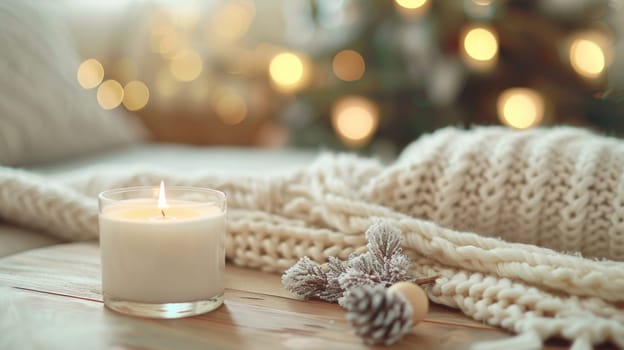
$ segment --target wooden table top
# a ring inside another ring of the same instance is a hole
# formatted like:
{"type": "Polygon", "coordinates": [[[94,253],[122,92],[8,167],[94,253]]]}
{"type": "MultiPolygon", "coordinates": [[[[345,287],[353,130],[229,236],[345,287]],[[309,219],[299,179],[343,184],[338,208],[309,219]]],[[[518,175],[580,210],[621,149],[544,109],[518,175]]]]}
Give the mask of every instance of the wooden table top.
{"type": "MultiPolygon", "coordinates": [[[[124,349],[370,349],[465,349],[475,342],[499,339],[512,336],[506,332],[469,319],[456,310],[432,304],[428,316],[396,345],[385,347],[369,347],[353,334],[344,316],[344,310],[337,305],[319,301],[303,301],[293,298],[281,285],[280,276],[232,266],[226,266],[226,288],[224,305],[213,312],[190,318],[167,320],[144,319],[121,315],[104,308],[100,291],[100,272],[99,249],[97,243],[71,243],[32,250],[0,259],[0,348],[31,348],[29,342],[35,343],[45,341],[45,348],[124,349]],[[1,308],[8,308],[15,322],[3,321],[1,308]],[[18,332],[29,336],[17,337],[18,332]],[[50,338],[50,334],[62,335],[50,338]]],[[[547,349],[561,349],[565,343],[551,343],[547,349]]]]}

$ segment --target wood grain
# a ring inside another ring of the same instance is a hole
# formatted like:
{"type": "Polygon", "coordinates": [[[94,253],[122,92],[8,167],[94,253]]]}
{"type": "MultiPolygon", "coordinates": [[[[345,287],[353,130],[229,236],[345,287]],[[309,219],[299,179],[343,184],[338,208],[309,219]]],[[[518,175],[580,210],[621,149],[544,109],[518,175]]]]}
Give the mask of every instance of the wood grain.
{"type": "MultiPolygon", "coordinates": [[[[1,259],[0,264],[0,286],[12,287],[12,306],[18,310],[37,310],[34,314],[45,313],[71,314],[71,320],[89,320],[89,327],[97,330],[88,332],[87,343],[78,340],[80,336],[66,336],[59,348],[105,348],[112,347],[135,349],[207,348],[230,349],[400,349],[463,349],[478,341],[501,339],[511,335],[500,330],[469,319],[458,312],[441,306],[433,305],[426,319],[411,331],[400,343],[390,347],[367,347],[354,335],[344,318],[344,312],[338,305],[317,301],[303,301],[293,298],[281,287],[280,276],[232,266],[226,266],[226,289],[224,306],[213,312],[195,317],[175,320],[157,320],[136,318],[120,315],[103,307],[100,289],[99,249],[96,243],[72,243],[33,250],[1,259]]],[[[65,324],[59,331],[79,335],[85,323],[81,321],[72,326],[65,324]]],[[[22,330],[42,322],[28,321],[16,323],[22,330]]]]}

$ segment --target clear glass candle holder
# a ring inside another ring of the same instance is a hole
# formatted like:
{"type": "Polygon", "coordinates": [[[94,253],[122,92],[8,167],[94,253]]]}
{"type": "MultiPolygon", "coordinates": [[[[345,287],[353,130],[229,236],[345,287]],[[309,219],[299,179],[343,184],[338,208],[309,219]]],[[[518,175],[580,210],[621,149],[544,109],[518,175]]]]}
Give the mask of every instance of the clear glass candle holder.
{"type": "Polygon", "coordinates": [[[211,189],[188,187],[165,187],[137,187],[113,189],[99,193],[99,225],[102,277],[102,292],[105,306],[115,311],[136,316],[158,318],[177,318],[197,315],[217,309],[223,302],[225,255],[225,242],[227,199],[223,192],[211,189]]]}

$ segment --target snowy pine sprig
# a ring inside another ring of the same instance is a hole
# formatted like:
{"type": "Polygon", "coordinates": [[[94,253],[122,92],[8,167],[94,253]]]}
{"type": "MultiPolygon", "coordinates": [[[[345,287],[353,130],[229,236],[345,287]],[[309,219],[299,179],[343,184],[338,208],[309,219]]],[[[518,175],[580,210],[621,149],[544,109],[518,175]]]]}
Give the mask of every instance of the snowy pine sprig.
{"type": "Polygon", "coordinates": [[[344,290],[339,281],[340,276],[344,274],[347,270],[347,264],[341,260],[335,257],[329,257],[327,265],[328,269],[326,274],[327,282],[327,286],[325,291],[321,292],[319,296],[321,299],[330,302],[337,302],[343,294],[344,290]]]}
{"type": "Polygon", "coordinates": [[[320,298],[320,295],[327,289],[328,285],[326,273],[322,271],[321,267],[306,256],[302,258],[282,275],[282,284],[292,293],[297,296],[306,299],[315,298],[320,298]]]}
{"type": "Polygon", "coordinates": [[[354,287],[369,285],[384,285],[388,287],[395,283],[402,281],[413,281],[414,279],[409,270],[412,261],[401,251],[402,237],[400,230],[384,222],[377,222],[370,227],[365,234],[368,241],[367,252],[360,255],[352,255],[346,262],[334,257],[330,257],[327,264],[323,267],[307,257],[303,257],[283,274],[282,282],[286,289],[298,296],[306,299],[317,298],[330,302],[341,302],[345,292],[354,287]]]}

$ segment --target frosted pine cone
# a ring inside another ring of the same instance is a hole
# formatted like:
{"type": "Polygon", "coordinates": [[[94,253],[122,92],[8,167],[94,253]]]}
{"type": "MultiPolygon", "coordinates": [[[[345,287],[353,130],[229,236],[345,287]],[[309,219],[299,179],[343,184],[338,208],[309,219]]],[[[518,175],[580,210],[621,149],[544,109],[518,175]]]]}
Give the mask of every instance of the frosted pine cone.
{"type": "Polygon", "coordinates": [[[347,320],[354,329],[356,335],[360,336],[368,344],[379,344],[390,345],[399,341],[412,327],[412,307],[402,296],[397,293],[388,293],[384,285],[380,284],[381,285],[357,287],[351,289],[345,294],[344,305],[348,312],[346,316],[347,320]]]}

